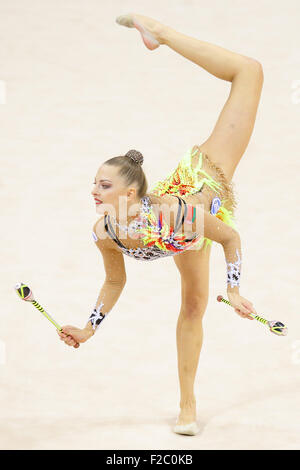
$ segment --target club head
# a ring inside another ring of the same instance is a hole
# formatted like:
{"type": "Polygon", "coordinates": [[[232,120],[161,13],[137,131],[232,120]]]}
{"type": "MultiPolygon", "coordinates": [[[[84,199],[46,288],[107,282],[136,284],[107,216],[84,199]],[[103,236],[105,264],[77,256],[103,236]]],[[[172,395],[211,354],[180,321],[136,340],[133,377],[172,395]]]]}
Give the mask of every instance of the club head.
{"type": "Polygon", "coordinates": [[[288,329],[282,322],[278,321],[269,321],[268,324],[271,332],[277,335],[284,336],[286,336],[288,333],[288,329]]]}
{"type": "Polygon", "coordinates": [[[26,301],[29,300],[33,300],[33,296],[32,292],[29,287],[25,284],[20,282],[15,285],[15,289],[20,298],[26,301]]]}

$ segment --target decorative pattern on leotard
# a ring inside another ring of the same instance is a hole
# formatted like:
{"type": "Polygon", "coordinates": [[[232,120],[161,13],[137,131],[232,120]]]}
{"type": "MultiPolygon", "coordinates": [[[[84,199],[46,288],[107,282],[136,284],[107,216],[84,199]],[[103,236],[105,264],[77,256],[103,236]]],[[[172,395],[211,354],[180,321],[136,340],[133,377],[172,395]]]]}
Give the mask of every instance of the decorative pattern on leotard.
{"type": "MultiPolygon", "coordinates": [[[[168,194],[172,195],[178,198],[179,202],[177,217],[174,229],[163,222],[161,215],[157,220],[152,208],[148,195],[141,199],[142,203],[142,216],[129,225],[139,234],[141,239],[145,246],[141,248],[127,248],[118,238],[112,226],[108,215],[105,215],[104,222],[105,229],[109,235],[118,245],[121,249],[123,253],[138,260],[149,261],[168,256],[173,256],[191,248],[200,249],[204,246],[205,248],[212,244],[212,240],[205,237],[201,237],[196,234],[191,238],[186,238],[181,234],[176,234],[179,228],[182,226],[187,214],[186,202],[179,196],[196,194],[202,190],[205,184],[216,193],[222,204],[214,205],[215,210],[211,211],[212,214],[231,227],[236,229],[232,211],[223,205],[229,201],[223,197],[224,193],[224,181],[220,182],[215,181],[202,167],[202,152],[200,152],[198,164],[192,169],[192,157],[200,150],[197,148],[193,151],[194,146],[186,152],[175,170],[165,179],[156,183],[150,192],[150,194],[161,196],[168,194]],[[180,223],[182,203],[184,204],[184,214],[180,223]]],[[[231,194],[233,200],[233,194],[231,194]]]]}
{"type": "Polygon", "coordinates": [[[176,169],[169,174],[164,180],[157,182],[150,192],[155,195],[172,194],[178,194],[182,196],[194,194],[202,189],[205,184],[213,190],[217,192],[221,190],[221,183],[216,182],[207,172],[202,169],[203,155],[200,151],[198,163],[193,169],[192,167],[192,159],[197,153],[198,149],[195,149],[192,153],[192,149],[188,149],[180,161],[176,169]],[[204,176],[203,178],[199,178],[199,174],[204,176]]]}
{"type": "MultiPolygon", "coordinates": [[[[175,170],[170,173],[168,177],[161,181],[157,182],[150,192],[153,194],[159,196],[166,194],[192,195],[202,190],[205,184],[221,198],[221,205],[216,213],[213,214],[223,222],[235,229],[237,228],[233,217],[233,212],[227,206],[231,207],[235,202],[233,191],[223,175],[222,180],[222,184],[216,181],[202,168],[203,160],[203,153],[199,149],[198,145],[188,149],[175,170]],[[198,151],[199,159],[197,164],[193,169],[192,160],[198,151]],[[224,193],[225,185],[227,192],[226,198],[222,197],[224,193]]],[[[208,237],[203,237],[194,245],[194,249],[206,248],[213,243],[208,237]]],[[[206,160],[210,166],[220,169],[214,164],[210,160],[206,154],[205,156],[206,160]]]]}
{"type": "Polygon", "coordinates": [[[142,217],[136,223],[135,229],[142,237],[142,241],[146,246],[141,248],[133,249],[126,248],[117,236],[111,224],[109,216],[105,214],[104,223],[105,229],[109,235],[118,245],[121,249],[123,253],[138,260],[148,261],[167,256],[172,256],[191,248],[194,243],[198,242],[198,238],[196,234],[191,238],[185,238],[185,236],[176,234],[186,218],[187,210],[186,202],[178,196],[179,204],[176,221],[174,229],[163,222],[161,215],[157,222],[149,197],[146,196],[142,198],[142,217]],[[180,222],[182,202],[184,205],[184,213],[180,222]]]}

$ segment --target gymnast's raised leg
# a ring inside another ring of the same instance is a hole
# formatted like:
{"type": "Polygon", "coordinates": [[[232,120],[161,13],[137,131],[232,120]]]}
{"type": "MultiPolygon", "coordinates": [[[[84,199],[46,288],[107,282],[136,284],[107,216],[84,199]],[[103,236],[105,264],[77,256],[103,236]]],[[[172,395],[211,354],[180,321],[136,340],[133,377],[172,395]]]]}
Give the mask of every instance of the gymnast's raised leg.
{"type": "MultiPolygon", "coordinates": [[[[230,93],[218,118],[215,126],[207,140],[201,144],[201,150],[208,155],[217,165],[221,167],[228,179],[231,180],[235,170],[248,145],[253,130],[262,89],[264,76],[261,63],[256,59],[231,51],[224,48],[189,36],[177,31],[170,27],[165,25],[154,19],[141,15],[132,14],[119,16],[116,20],[118,23],[131,28],[136,27],[141,34],[147,48],[153,50],[162,45],[167,46],[179,54],[198,65],[219,79],[231,82],[230,93]]],[[[201,107],[201,97],[199,93],[199,103],[201,107]]]]}

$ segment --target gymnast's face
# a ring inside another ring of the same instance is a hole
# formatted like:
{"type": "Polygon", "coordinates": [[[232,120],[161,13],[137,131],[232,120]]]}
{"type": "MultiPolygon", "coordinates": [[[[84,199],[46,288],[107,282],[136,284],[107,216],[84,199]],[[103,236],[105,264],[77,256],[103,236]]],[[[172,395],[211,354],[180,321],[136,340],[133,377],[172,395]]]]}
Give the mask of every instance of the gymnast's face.
{"type": "Polygon", "coordinates": [[[99,169],[96,175],[91,193],[95,201],[96,207],[96,212],[100,215],[104,215],[105,212],[118,218],[119,218],[121,210],[126,211],[126,206],[130,203],[135,202],[136,198],[136,187],[133,185],[127,188],[123,177],[119,175],[119,170],[117,166],[105,165],[104,163],[99,169]]]}

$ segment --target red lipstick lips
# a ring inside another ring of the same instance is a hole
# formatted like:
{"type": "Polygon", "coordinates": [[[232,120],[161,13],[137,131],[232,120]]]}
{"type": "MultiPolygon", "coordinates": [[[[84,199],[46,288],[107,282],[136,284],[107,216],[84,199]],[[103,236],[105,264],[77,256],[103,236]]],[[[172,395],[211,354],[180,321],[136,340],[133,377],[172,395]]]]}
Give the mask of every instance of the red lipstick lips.
{"type": "Polygon", "coordinates": [[[95,205],[100,204],[103,202],[101,200],[94,198],[94,199],[96,203],[97,204],[95,205]]]}

